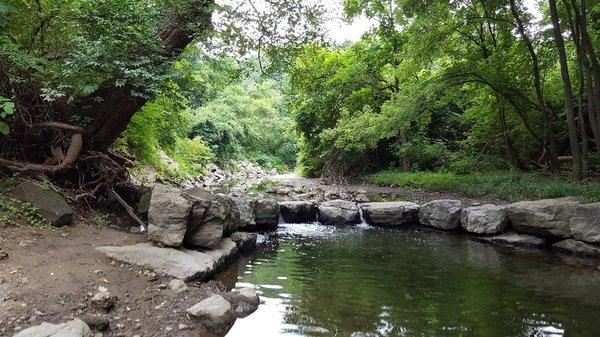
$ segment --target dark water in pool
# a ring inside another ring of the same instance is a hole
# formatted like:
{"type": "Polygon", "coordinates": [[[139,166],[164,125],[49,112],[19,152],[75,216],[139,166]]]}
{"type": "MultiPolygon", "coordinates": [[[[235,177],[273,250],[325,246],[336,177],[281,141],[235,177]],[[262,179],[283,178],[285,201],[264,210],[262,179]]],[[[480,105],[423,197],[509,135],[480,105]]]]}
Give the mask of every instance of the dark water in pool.
{"type": "Polygon", "coordinates": [[[257,252],[241,261],[223,274],[221,279],[234,287],[254,287],[261,295],[262,303],[257,312],[247,318],[238,320],[227,336],[235,337],[262,336],[517,336],[572,336],[593,337],[600,336],[600,272],[591,267],[573,266],[577,262],[543,251],[514,249],[486,244],[455,234],[416,228],[397,230],[371,228],[364,226],[343,228],[296,224],[281,226],[275,235],[266,236],[257,252]]]}

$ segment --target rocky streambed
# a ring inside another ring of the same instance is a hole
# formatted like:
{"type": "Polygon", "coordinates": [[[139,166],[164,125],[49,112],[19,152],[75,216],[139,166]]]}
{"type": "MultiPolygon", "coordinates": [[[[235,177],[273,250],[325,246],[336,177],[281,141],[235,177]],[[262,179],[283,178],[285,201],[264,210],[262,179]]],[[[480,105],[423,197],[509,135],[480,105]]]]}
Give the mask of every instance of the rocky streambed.
{"type": "MultiPolygon", "coordinates": [[[[600,204],[584,204],[574,198],[528,201],[509,204],[479,204],[462,200],[442,199],[419,203],[402,201],[370,202],[364,193],[333,194],[317,200],[299,200],[311,196],[301,191],[276,194],[278,198],[215,194],[200,188],[183,189],[155,183],[148,199],[147,241],[123,245],[98,245],[94,248],[109,260],[153,273],[170,281],[165,287],[176,293],[184,292],[190,283],[209,280],[241,256],[250,253],[256,248],[257,232],[276,231],[280,223],[317,224],[334,228],[341,228],[359,224],[383,228],[425,228],[464,235],[479,241],[511,246],[550,249],[559,253],[589,258],[593,261],[600,256],[600,204]]],[[[256,289],[242,288],[232,292],[225,289],[210,291],[180,313],[196,330],[223,336],[230,330],[237,318],[245,317],[256,310],[260,301],[256,289]]],[[[58,331],[47,336],[59,336],[62,332],[70,336],[91,336],[90,327],[98,332],[97,322],[87,316],[87,321],[79,318],[60,324],[35,326],[20,332],[15,336],[40,336],[41,331],[58,331]]],[[[100,287],[90,299],[92,306],[110,313],[114,299],[106,287],[100,287]]],[[[52,217],[64,219],[63,215],[53,212],[52,217]]]]}

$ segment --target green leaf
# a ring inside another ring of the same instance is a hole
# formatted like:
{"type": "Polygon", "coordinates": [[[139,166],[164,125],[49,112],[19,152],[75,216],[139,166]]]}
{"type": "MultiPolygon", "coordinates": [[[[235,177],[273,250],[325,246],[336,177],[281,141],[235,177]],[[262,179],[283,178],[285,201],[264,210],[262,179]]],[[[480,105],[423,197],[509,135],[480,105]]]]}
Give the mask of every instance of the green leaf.
{"type": "Polygon", "coordinates": [[[0,133],[5,134],[3,135],[8,135],[9,131],[9,127],[6,123],[2,122],[0,122],[0,133]]]}
{"type": "Polygon", "coordinates": [[[4,103],[4,108],[5,116],[7,115],[11,115],[14,113],[14,109],[15,105],[14,102],[9,101],[4,103]]]}

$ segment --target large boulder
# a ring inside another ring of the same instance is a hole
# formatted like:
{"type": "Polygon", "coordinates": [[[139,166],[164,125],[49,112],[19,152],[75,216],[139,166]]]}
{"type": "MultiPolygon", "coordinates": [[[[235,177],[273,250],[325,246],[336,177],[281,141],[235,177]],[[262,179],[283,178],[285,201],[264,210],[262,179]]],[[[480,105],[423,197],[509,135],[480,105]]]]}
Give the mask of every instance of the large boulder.
{"type": "Polygon", "coordinates": [[[79,319],[74,320],[66,323],[58,324],[43,323],[40,325],[25,329],[12,337],[92,337],[92,332],[86,323],[79,319]]]}
{"type": "Polygon", "coordinates": [[[238,318],[242,318],[246,317],[254,312],[258,309],[260,302],[260,298],[256,291],[250,288],[243,288],[237,291],[231,291],[223,296],[229,301],[233,308],[235,314],[238,318]]]}
{"type": "Polygon", "coordinates": [[[276,228],[278,223],[279,211],[279,206],[277,200],[273,199],[257,199],[254,204],[254,217],[257,229],[260,230],[267,230],[276,228]]]}
{"type": "Polygon", "coordinates": [[[187,227],[188,216],[193,205],[193,201],[183,196],[180,189],[160,184],[154,184],[148,215],[149,222],[148,229],[148,236],[150,240],[164,245],[170,247],[180,247],[183,243],[187,227]]]}
{"type": "Polygon", "coordinates": [[[515,233],[516,232],[508,232],[496,236],[482,237],[480,240],[493,243],[512,246],[531,247],[544,247],[547,243],[546,239],[532,235],[515,233]]]}
{"type": "Polygon", "coordinates": [[[202,328],[209,332],[220,335],[225,335],[231,328],[235,322],[236,318],[232,306],[222,295],[215,294],[203,300],[187,310],[187,312],[193,320],[200,324],[202,328]]]}
{"type": "Polygon", "coordinates": [[[319,205],[317,210],[318,214],[318,218],[321,223],[325,225],[332,225],[336,226],[349,225],[360,223],[360,211],[356,203],[339,199],[337,200],[328,201],[319,205]]]}
{"type": "Polygon", "coordinates": [[[210,248],[216,247],[222,239],[223,235],[236,230],[240,221],[240,214],[234,201],[228,197],[213,194],[205,190],[198,188],[193,188],[183,192],[186,197],[194,201],[191,211],[185,238],[185,243],[194,246],[210,248]]]}
{"type": "Polygon", "coordinates": [[[289,223],[311,223],[315,221],[317,216],[316,207],[315,203],[311,201],[289,201],[280,203],[280,214],[284,222],[289,223]]]}
{"type": "Polygon", "coordinates": [[[250,199],[242,198],[233,198],[236,205],[240,214],[240,220],[238,228],[239,230],[248,231],[252,231],[256,230],[256,224],[254,216],[255,201],[250,199]]]}
{"type": "Polygon", "coordinates": [[[65,201],[60,194],[49,189],[43,188],[32,182],[25,181],[13,188],[12,193],[11,193],[13,197],[29,203],[36,208],[39,215],[53,226],[62,226],[69,225],[72,221],[74,211],[65,201]]]}
{"type": "Polygon", "coordinates": [[[419,212],[419,219],[421,224],[439,229],[450,230],[458,228],[460,224],[460,219],[463,206],[462,202],[457,200],[435,200],[422,206],[419,212]]]}
{"type": "Polygon", "coordinates": [[[397,226],[406,224],[417,223],[420,205],[410,202],[380,202],[378,203],[368,203],[361,205],[364,217],[366,222],[372,225],[379,226],[397,226]]]}
{"type": "Polygon", "coordinates": [[[523,201],[508,205],[509,217],[513,227],[517,232],[555,238],[567,238],[571,237],[571,230],[570,225],[576,209],[580,204],[579,199],[568,197],[570,198],[549,199],[533,201],[523,201]]]}
{"type": "Polygon", "coordinates": [[[574,215],[571,220],[570,225],[570,229],[573,236],[576,240],[584,241],[590,243],[600,244],[600,203],[595,203],[593,204],[583,204],[576,207],[574,215]]]}
{"type": "Polygon", "coordinates": [[[585,257],[600,257],[600,247],[598,246],[571,239],[567,239],[556,243],[552,247],[553,249],[564,253],[585,257]]]}
{"type": "Polygon", "coordinates": [[[509,223],[508,214],[508,208],[505,206],[500,206],[488,204],[487,205],[467,207],[462,210],[461,217],[461,224],[464,229],[470,233],[486,235],[498,234],[502,232],[507,228],[509,223]]]}

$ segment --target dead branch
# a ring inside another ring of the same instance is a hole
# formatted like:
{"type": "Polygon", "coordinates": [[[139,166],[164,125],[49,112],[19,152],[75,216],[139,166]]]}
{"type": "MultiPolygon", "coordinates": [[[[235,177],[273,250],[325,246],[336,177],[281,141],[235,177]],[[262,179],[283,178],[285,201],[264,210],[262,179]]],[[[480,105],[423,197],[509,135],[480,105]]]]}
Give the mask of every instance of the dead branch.
{"type": "Polygon", "coordinates": [[[141,230],[145,232],[145,223],[138,217],[130,206],[113,190],[109,191],[113,197],[119,202],[127,212],[132,219],[136,221],[139,225],[141,230]]]}
{"type": "Polygon", "coordinates": [[[85,134],[89,133],[89,131],[81,127],[68,124],[59,122],[44,122],[42,123],[34,124],[33,127],[38,127],[49,128],[60,129],[64,130],[71,131],[81,134],[85,134]]]}
{"type": "Polygon", "coordinates": [[[76,134],[71,137],[71,142],[64,159],[59,165],[48,165],[28,163],[21,162],[2,159],[0,157],[0,165],[12,170],[24,173],[28,172],[54,174],[63,170],[71,166],[78,158],[81,152],[83,144],[83,138],[81,134],[76,134]]]}

